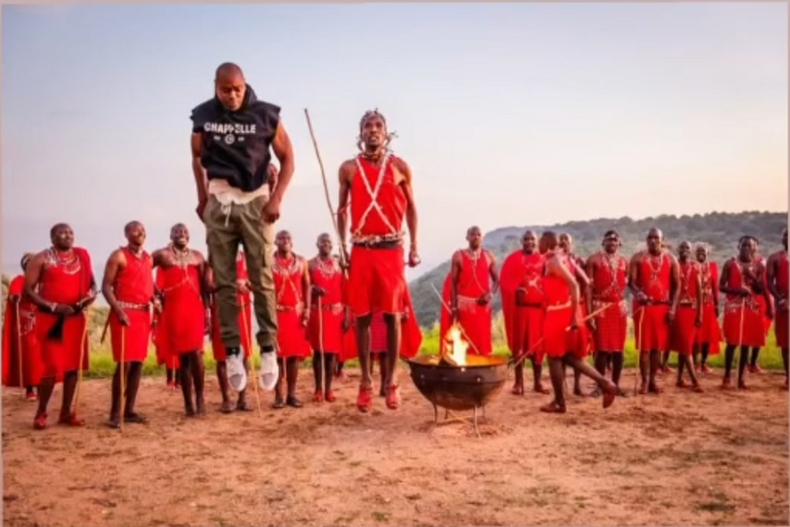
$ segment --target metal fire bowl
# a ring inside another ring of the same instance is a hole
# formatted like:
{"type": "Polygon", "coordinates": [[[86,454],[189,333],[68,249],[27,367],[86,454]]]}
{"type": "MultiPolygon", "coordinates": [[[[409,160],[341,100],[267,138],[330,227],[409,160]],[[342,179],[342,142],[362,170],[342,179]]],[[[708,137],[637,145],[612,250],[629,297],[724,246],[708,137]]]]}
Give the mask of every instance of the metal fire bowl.
{"type": "Polygon", "coordinates": [[[506,357],[469,355],[465,358],[468,364],[464,366],[455,366],[445,363],[440,364],[438,356],[428,356],[424,355],[408,360],[412,380],[423,396],[436,406],[455,411],[459,411],[483,408],[500,392],[506,381],[508,366],[506,357]]]}

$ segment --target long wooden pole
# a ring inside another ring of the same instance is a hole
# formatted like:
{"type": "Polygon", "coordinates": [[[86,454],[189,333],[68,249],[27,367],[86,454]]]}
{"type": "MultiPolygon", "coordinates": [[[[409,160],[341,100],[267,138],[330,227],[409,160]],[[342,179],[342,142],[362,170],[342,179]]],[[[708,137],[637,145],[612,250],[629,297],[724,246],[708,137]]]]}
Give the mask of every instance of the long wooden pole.
{"type": "Polygon", "coordinates": [[[87,346],[88,320],[86,311],[83,311],[83,316],[85,324],[81,340],[80,357],[78,367],[78,378],[75,396],[74,407],[73,414],[76,416],[78,412],[81,389],[81,387],[83,380],[83,365],[85,349],[87,346]]]}
{"type": "Polygon", "coordinates": [[[344,275],[346,275],[347,263],[346,259],[345,248],[341,243],[342,239],[339,229],[335,212],[331,202],[324,166],[321,158],[320,153],[311,122],[308,110],[305,108],[304,110],[309,130],[319,165],[324,189],[325,197],[332,221],[333,226],[339,248],[339,253],[344,275]]]}
{"type": "MultiPolygon", "coordinates": [[[[249,359],[248,363],[250,375],[252,376],[258,416],[261,417],[261,407],[257,382],[255,374],[254,362],[253,357],[254,359],[253,349],[246,350],[249,354],[249,359]]],[[[245,309],[246,306],[240,306],[242,316],[244,336],[248,337],[248,342],[252,342],[252,337],[250,332],[245,309]]]]}
{"type": "Polygon", "coordinates": [[[19,301],[15,301],[15,308],[16,331],[17,337],[17,350],[19,366],[19,378],[20,392],[22,397],[25,398],[25,390],[23,376],[23,366],[22,362],[23,358],[22,347],[21,324],[20,316],[19,301]]]}

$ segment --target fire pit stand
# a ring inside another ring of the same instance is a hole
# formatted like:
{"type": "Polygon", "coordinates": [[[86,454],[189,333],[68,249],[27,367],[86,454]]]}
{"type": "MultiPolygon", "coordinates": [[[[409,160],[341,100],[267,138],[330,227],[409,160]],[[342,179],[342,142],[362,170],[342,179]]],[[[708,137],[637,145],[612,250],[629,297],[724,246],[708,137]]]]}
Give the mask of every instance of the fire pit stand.
{"type": "Polygon", "coordinates": [[[480,437],[478,419],[480,412],[485,420],[485,406],[500,393],[506,381],[508,364],[506,357],[470,355],[466,357],[466,364],[457,366],[441,360],[436,356],[428,356],[422,355],[409,360],[411,378],[420,392],[434,407],[434,424],[439,425],[439,407],[446,409],[445,420],[469,421],[467,419],[455,416],[449,418],[451,411],[473,411],[472,420],[476,435],[480,437]]]}

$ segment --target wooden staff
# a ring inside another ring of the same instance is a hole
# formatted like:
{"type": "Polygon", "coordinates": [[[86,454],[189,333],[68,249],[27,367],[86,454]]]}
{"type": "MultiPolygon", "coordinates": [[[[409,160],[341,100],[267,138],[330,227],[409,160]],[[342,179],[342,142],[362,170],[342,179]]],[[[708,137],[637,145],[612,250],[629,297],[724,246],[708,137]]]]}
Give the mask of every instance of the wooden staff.
{"type": "Polygon", "coordinates": [[[319,164],[327,205],[329,209],[335,234],[336,234],[337,240],[339,247],[339,253],[344,277],[348,279],[347,272],[347,264],[345,251],[345,247],[341,245],[342,238],[338,226],[335,212],[331,203],[325,171],[311,122],[308,110],[305,108],[305,114],[309,130],[319,164]]]}
{"type": "Polygon", "coordinates": [[[643,332],[643,322],[645,310],[645,304],[641,308],[638,325],[639,338],[637,344],[637,373],[635,377],[634,388],[634,395],[636,396],[638,391],[637,388],[639,379],[641,376],[641,352],[643,332]]]}
{"type": "MultiPolygon", "coordinates": [[[[259,418],[261,415],[261,407],[256,377],[255,375],[254,368],[253,349],[249,349],[249,362],[248,360],[249,374],[253,380],[254,391],[256,400],[257,411],[259,418]]],[[[251,342],[251,338],[244,305],[241,306],[241,310],[243,325],[244,335],[249,336],[251,342]]]]}
{"type": "Polygon", "coordinates": [[[88,319],[86,311],[83,311],[82,315],[85,323],[81,340],[80,357],[78,367],[78,380],[76,389],[73,414],[76,416],[78,412],[81,389],[81,387],[83,380],[83,367],[84,355],[87,345],[88,323],[88,319]]]}
{"type": "Polygon", "coordinates": [[[125,327],[121,322],[121,342],[120,365],[120,431],[123,432],[125,408],[125,360],[125,327]]]}
{"type": "Polygon", "coordinates": [[[321,388],[323,392],[321,400],[323,402],[326,391],[325,357],[323,337],[323,313],[321,296],[316,297],[318,302],[319,333],[320,366],[321,388]]]}
{"type": "MultiPolygon", "coordinates": [[[[516,361],[512,362],[510,366],[515,367],[520,363],[524,361],[528,356],[531,353],[540,345],[545,338],[545,334],[533,344],[533,346],[529,349],[516,361]]],[[[610,303],[585,317],[581,322],[581,324],[585,324],[587,321],[601,313],[613,305],[613,303],[610,303]]],[[[570,329],[569,327],[564,330],[567,331],[570,329]]]]}
{"type": "MultiPolygon", "coordinates": [[[[738,345],[735,351],[735,366],[737,369],[737,380],[739,386],[741,382],[741,376],[742,374],[739,362],[740,362],[741,349],[743,345],[744,318],[745,312],[745,308],[746,298],[744,297],[741,303],[740,310],[740,317],[739,334],[738,345]]],[[[748,359],[748,353],[747,355],[747,361],[748,359]]],[[[744,372],[745,374],[745,367],[744,372]]]]}
{"type": "Polygon", "coordinates": [[[23,379],[23,368],[22,361],[23,357],[22,350],[21,324],[20,317],[19,301],[15,301],[15,306],[16,327],[17,339],[18,357],[19,365],[19,376],[20,392],[22,397],[25,398],[25,391],[23,379]]]}

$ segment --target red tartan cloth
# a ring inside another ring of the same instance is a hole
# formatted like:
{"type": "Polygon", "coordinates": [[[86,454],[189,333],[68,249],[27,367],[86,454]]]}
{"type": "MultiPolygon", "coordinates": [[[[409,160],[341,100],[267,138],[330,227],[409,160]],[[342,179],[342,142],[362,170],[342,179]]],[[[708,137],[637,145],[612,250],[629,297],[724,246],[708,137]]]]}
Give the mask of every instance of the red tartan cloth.
{"type": "Polygon", "coordinates": [[[596,330],[593,334],[593,338],[596,351],[603,352],[623,352],[627,330],[627,308],[624,301],[610,303],[596,302],[593,305],[593,310],[597,311],[607,305],[606,309],[595,316],[596,330]]]}
{"type": "Polygon", "coordinates": [[[23,294],[24,276],[16,276],[9,285],[8,295],[17,295],[21,297],[18,306],[6,298],[2,335],[2,385],[9,387],[20,387],[20,359],[22,368],[22,381],[25,386],[35,386],[40,383],[43,367],[39,342],[35,325],[36,319],[36,307],[23,294]]]}

